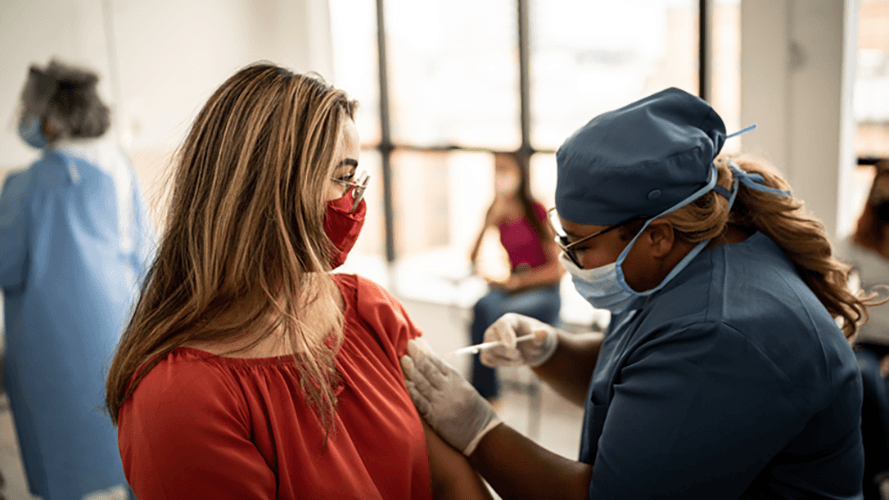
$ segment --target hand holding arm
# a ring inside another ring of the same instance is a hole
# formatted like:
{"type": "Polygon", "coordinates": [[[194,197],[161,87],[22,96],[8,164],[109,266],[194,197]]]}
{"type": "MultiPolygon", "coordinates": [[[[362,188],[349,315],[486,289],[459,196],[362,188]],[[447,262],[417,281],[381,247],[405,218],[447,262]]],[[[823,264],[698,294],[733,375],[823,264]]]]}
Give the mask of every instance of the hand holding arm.
{"type": "Polygon", "coordinates": [[[483,436],[502,422],[488,402],[453,368],[432,352],[424,351],[419,347],[416,341],[412,340],[408,343],[408,354],[401,361],[407,388],[419,413],[446,442],[467,456],[471,454],[483,436]]]}
{"type": "Polygon", "coordinates": [[[550,452],[501,422],[489,405],[457,372],[434,354],[422,351],[412,340],[408,347],[408,355],[401,358],[408,389],[420,414],[445,441],[463,451],[471,463],[490,483],[503,498],[587,498],[592,470],[589,465],[576,462],[550,452]]]}

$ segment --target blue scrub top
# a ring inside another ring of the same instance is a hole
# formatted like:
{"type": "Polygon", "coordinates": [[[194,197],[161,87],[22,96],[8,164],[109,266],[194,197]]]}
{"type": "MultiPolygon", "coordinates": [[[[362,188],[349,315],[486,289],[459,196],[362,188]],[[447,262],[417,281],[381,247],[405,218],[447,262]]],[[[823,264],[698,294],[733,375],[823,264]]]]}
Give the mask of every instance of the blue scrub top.
{"type": "Polygon", "coordinates": [[[593,465],[590,499],[705,498],[804,498],[861,499],[864,460],[860,429],[861,379],[855,356],[840,329],[804,282],[782,250],[764,234],[756,233],[743,242],[705,250],[642,309],[615,315],[606,333],[588,395],[583,426],[580,461],[593,465]]]}
{"type": "Polygon", "coordinates": [[[78,499],[89,493],[125,483],[114,426],[103,411],[105,375],[131,309],[152,250],[152,236],[136,179],[125,156],[115,146],[99,142],[66,144],[44,151],[41,158],[24,171],[9,174],[0,193],[0,282],[4,298],[5,339],[4,376],[31,493],[47,500],[78,499]]]}

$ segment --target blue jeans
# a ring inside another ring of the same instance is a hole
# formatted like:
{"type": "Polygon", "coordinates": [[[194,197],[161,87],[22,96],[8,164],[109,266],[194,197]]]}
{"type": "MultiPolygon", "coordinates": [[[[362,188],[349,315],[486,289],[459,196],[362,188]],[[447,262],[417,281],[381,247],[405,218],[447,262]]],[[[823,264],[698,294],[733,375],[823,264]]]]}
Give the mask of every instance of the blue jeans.
{"type": "MultiPolygon", "coordinates": [[[[477,344],[483,342],[484,331],[495,321],[504,314],[511,312],[525,315],[555,326],[558,322],[561,303],[558,283],[546,287],[534,288],[510,294],[497,289],[491,289],[474,305],[474,316],[471,328],[471,344],[477,344]]],[[[498,384],[495,370],[480,364],[479,355],[473,355],[472,384],[484,398],[492,398],[498,396],[498,384]]]]}
{"type": "Polygon", "coordinates": [[[880,498],[878,486],[874,481],[875,478],[889,472],[889,382],[880,376],[880,358],[889,352],[889,347],[862,343],[856,346],[855,352],[861,369],[863,388],[862,421],[861,426],[865,457],[864,494],[865,500],[880,498]]]}

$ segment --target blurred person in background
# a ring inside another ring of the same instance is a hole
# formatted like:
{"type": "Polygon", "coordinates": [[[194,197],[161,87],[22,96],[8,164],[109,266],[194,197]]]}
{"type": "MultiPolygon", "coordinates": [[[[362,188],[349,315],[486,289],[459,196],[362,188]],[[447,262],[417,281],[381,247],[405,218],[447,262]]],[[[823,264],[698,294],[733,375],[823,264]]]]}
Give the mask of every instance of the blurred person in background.
{"type": "MultiPolygon", "coordinates": [[[[485,277],[489,287],[488,291],[474,306],[470,331],[471,345],[481,343],[486,329],[498,318],[509,312],[519,313],[552,325],[557,325],[561,304],[559,285],[564,269],[558,261],[558,249],[552,231],[546,223],[546,209],[532,197],[528,173],[511,153],[495,153],[495,196],[485,215],[484,224],[470,253],[473,269],[477,269],[479,254],[486,232],[492,228],[498,231],[500,243],[508,256],[510,268],[508,277],[500,279],[485,277]]],[[[480,363],[479,355],[474,355],[471,382],[481,395],[497,405],[499,393],[496,370],[480,363]]]]}
{"type": "Polygon", "coordinates": [[[107,135],[111,112],[98,95],[96,72],[54,60],[44,67],[31,66],[21,97],[18,133],[23,141],[40,151],[40,157],[25,170],[9,174],[0,195],[0,278],[4,299],[5,334],[4,377],[30,492],[46,500],[79,499],[90,493],[126,485],[114,427],[101,410],[105,371],[128,317],[152,248],[151,232],[136,177],[127,158],[107,135]]]}
{"type": "Polygon", "coordinates": [[[751,156],[717,157],[727,136],[722,119],[705,101],[673,87],[597,117],[570,136],[557,151],[556,205],[551,218],[562,251],[560,257],[580,294],[594,307],[611,310],[611,321],[604,334],[567,334],[524,315],[508,314],[489,327],[484,339],[502,344],[483,351],[482,361],[491,366],[532,365],[536,374],[570,400],[585,407],[578,461],[555,455],[501,422],[489,403],[440,358],[411,344],[402,363],[410,393],[421,414],[444,439],[464,453],[503,498],[727,499],[732,498],[861,498],[864,463],[861,429],[862,381],[850,343],[874,298],[861,297],[847,286],[850,267],[835,258],[823,224],[812,216],[773,167],[751,156]],[[517,343],[516,338],[531,334],[537,340],[517,343]]]}
{"type": "Polygon", "coordinates": [[[464,457],[423,424],[408,395],[398,363],[410,340],[421,335],[399,302],[377,284],[361,277],[330,272],[343,264],[361,232],[367,209],[363,196],[369,177],[359,169],[360,144],[354,118],[357,103],[313,75],[295,74],[274,64],[258,63],[239,70],[214,92],[197,116],[179,152],[165,234],[109,373],[106,402],[113,421],[119,426],[120,451],[129,482],[139,499],[376,499],[489,498],[488,490],[464,457]]]}
{"type": "MultiPolygon", "coordinates": [[[[889,374],[889,306],[870,309],[868,322],[859,329],[855,344],[855,352],[861,368],[864,393],[862,412],[862,431],[865,455],[864,495],[866,500],[881,499],[880,487],[889,492],[889,387],[886,379],[889,374]]],[[[838,245],[838,256],[853,267],[855,274],[853,281],[863,290],[872,292],[889,284],[889,161],[883,160],[875,165],[875,174],[866,203],[858,220],[856,230],[838,245]]]]}

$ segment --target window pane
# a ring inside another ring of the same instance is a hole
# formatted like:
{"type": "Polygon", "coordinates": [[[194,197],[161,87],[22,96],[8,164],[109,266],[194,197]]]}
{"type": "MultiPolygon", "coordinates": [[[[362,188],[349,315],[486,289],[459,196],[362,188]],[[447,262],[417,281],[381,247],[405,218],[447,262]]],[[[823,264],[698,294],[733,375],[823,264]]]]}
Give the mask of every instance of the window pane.
{"type": "Polygon", "coordinates": [[[640,0],[581,2],[570,0],[530,0],[531,40],[530,68],[531,75],[532,142],[537,149],[555,149],[575,130],[598,114],[622,106],[651,93],[673,86],[697,94],[697,36],[698,2],[694,0],[673,0],[665,1],[640,0]]]}
{"type": "Polygon", "coordinates": [[[858,57],[853,100],[854,111],[858,126],[856,149],[859,157],[868,157],[889,158],[889,28],[889,0],[862,0],[858,28],[858,57]]]}
{"type": "MultiPolygon", "coordinates": [[[[395,270],[397,291],[407,296],[437,301],[450,301],[468,306],[484,292],[485,282],[477,277],[471,279],[469,255],[482,227],[485,214],[494,197],[494,156],[487,152],[452,152],[446,153],[397,151],[392,155],[395,243],[398,260],[395,270]]],[[[497,231],[487,231],[481,247],[477,269],[482,275],[505,278],[509,270],[508,257],[499,242],[497,231]]]]}
{"type": "Polygon", "coordinates": [[[531,158],[530,169],[532,194],[545,208],[549,209],[555,205],[555,193],[557,173],[556,164],[556,159],[554,154],[536,154],[531,158]]]}
{"type": "Polygon", "coordinates": [[[362,150],[359,162],[359,170],[366,169],[371,177],[364,198],[367,205],[367,213],[364,225],[357,241],[347,260],[347,265],[353,261],[363,260],[369,258],[385,261],[385,217],[383,197],[383,183],[379,151],[373,150],[362,150]]]}
{"type": "Polygon", "coordinates": [[[504,149],[516,149],[520,143],[520,134],[516,7],[516,0],[385,0],[393,142],[421,146],[456,144],[462,146],[477,146],[504,149]]]}
{"type": "MultiPolygon", "coordinates": [[[[728,134],[733,133],[748,125],[740,123],[740,0],[719,0],[712,3],[712,46],[711,69],[712,84],[710,103],[723,119],[728,134]]],[[[743,135],[727,140],[722,150],[723,153],[736,154],[740,152],[743,135]]]]}
{"type": "Polygon", "coordinates": [[[379,98],[376,9],[374,1],[329,0],[333,58],[334,75],[323,75],[335,86],[346,91],[351,98],[358,100],[360,105],[356,120],[361,142],[365,146],[377,144],[380,139],[379,98]]]}
{"type": "Polygon", "coordinates": [[[464,260],[468,259],[471,246],[482,225],[485,212],[493,197],[493,156],[488,153],[465,152],[435,153],[404,151],[396,151],[392,158],[393,182],[393,204],[396,253],[400,259],[445,249],[452,249],[460,254],[464,260]]]}

